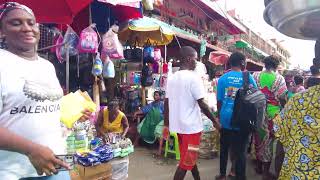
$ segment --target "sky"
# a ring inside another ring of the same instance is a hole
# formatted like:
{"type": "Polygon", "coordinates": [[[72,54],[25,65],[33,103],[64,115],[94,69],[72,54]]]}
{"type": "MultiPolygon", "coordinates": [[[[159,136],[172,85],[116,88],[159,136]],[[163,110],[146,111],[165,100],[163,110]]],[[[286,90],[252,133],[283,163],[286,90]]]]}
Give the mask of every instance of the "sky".
{"type": "Polygon", "coordinates": [[[315,41],[302,40],[298,39],[291,38],[287,36],[282,34],[266,23],[263,18],[264,4],[264,0],[218,0],[216,1],[221,8],[229,10],[236,8],[236,13],[243,21],[243,22],[255,32],[260,34],[265,39],[271,39],[275,38],[290,52],[291,56],[290,61],[292,64],[290,68],[293,68],[299,66],[304,69],[308,69],[312,64],[312,60],[314,57],[314,47],[315,41]]]}

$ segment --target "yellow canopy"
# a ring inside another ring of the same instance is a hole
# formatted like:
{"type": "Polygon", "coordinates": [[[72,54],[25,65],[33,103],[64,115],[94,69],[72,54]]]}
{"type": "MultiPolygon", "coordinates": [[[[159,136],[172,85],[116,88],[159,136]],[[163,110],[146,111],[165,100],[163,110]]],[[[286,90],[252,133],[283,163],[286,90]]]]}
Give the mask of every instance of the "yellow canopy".
{"type": "Polygon", "coordinates": [[[174,33],[169,29],[162,26],[152,19],[153,18],[144,17],[143,18],[135,20],[129,21],[129,23],[128,28],[120,32],[119,33],[119,39],[124,43],[129,43],[129,45],[135,46],[139,46],[141,47],[148,43],[152,44],[153,45],[166,45],[170,43],[173,39],[174,33]]]}

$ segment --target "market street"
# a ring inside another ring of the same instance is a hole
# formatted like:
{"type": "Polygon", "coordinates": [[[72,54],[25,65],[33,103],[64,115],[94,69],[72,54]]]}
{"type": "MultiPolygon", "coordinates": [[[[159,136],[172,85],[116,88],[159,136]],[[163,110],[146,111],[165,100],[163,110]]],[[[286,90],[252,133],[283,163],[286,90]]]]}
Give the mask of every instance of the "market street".
{"type": "MultiPolygon", "coordinates": [[[[136,148],[134,153],[130,155],[129,172],[129,176],[128,180],[169,180],[173,179],[173,176],[176,169],[177,162],[172,159],[168,159],[166,163],[163,161],[154,159],[152,156],[153,151],[143,147],[136,148]]],[[[215,175],[217,175],[219,171],[219,158],[214,158],[216,159],[208,160],[200,159],[199,164],[199,169],[202,180],[213,180],[215,175]]],[[[253,166],[251,162],[248,162],[247,170],[247,174],[248,180],[254,179],[259,180],[258,176],[255,174],[253,166]]],[[[192,176],[190,172],[188,172],[185,180],[193,180],[192,176]]]]}

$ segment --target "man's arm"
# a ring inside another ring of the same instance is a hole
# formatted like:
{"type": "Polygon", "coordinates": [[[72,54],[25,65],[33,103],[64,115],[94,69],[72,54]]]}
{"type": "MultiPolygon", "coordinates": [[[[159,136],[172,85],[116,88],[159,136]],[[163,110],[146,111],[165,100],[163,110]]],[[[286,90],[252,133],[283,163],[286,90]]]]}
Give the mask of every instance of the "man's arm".
{"type": "Polygon", "coordinates": [[[217,101],[217,116],[219,119],[221,110],[222,104],[222,102],[221,101],[217,101]]]}
{"type": "Polygon", "coordinates": [[[200,99],[196,101],[198,102],[200,108],[205,115],[213,122],[214,127],[218,130],[220,130],[220,125],[217,119],[218,118],[215,118],[212,112],[207,104],[205,103],[203,98],[200,99]]]}

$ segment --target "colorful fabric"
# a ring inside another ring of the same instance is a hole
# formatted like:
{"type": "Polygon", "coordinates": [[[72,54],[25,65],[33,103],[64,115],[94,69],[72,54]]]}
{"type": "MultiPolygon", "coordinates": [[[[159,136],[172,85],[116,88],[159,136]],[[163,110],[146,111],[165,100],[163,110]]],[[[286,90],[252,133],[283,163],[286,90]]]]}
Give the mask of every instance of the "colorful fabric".
{"type": "MultiPolygon", "coordinates": [[[[162,138],[163,136],[164,121],[163,120],[161,121],[157,124],[155,128],[154,133],[155,138],[162,138]]],[[[144,120],[137,126],[137,130],[140,135],[142,124],[143,126],[144,120]]],[[[155,143],[153,142],[151,143],[149,144],[151,144],[155,143]]]]}
{"type": "MultiPolygon", "coordinates": [[[[232,129],[231,124],[231,120],[233,112],[234,106],[234,102],[238,89],[242,87],[243,83],[243,72],[231,71],[225,74],[219,79],[217,89],[217,100],[221,102],[222,104],[220,115],[220,122],[222,126],[222,128],[228,129],[232,129]]],[[[251,86],[257,87],[256,83],[251,75],[249,77],[249,82],[251,86]]]]}
{"type": "Polygon", "coordinates": [[[266,96],[267,98],[267,114],[270,118],[274,118],[280,111],[280,103],[279,99],[286,95],[286,94],[288,90],[286,85],[285,80],[280,74],[276,73],[264,72],[259,72],[261,73],[256,73],[255,72],[254,77],[258,85],[258,86],[266,96]]]}
{"type": "Polygon", "coordinates": [[[123,132],[122,119],[125,116],[123,112],[119,111],[119,112],[116,118],[111,122],[110,123],[109,116],[109,112],[107,108],[106,107],[103,111],[103,120],[104,118],[103,125],[103,130],[104,132],[121,133],[123,132]]]}
{"type": "Polygon", "coordinates": [[[285,80],[280,74],[277,73],[263,72],[253,74],[258,86],[266,96],[267,100],[267,106],[266,111],[267,115],[261,125],[261,126],[254,135],[255,140],[256,158],[263,162],[271,162],[273,154],[273,143],[274,141],[272,127],[273,129],[273,125],[272,120],[276,115],[280,113],[281,108],[279,99],[285,95],[286,95],[287,91],[285,80]]]}
{"type": "Polygon", "coordinates": [[[147,114],[154,108],[158,109],[160,112],[161,117],[163,120],[164,107],[164,103],[163,101],[157,102],[156,103],[155,101],[141,108],[141,111],[145,114],[147,114]]]}
{"type": "Polygon", "coordinates": [[[151,144],[153,144],[156,140],[157,137],[156,136],[155,130],[157,130],[159,131],[159,127],[157,128],[157,127],[162,120],[163,122],[163,118],[161,118],[160,113],[160,112],[157,108],[153,108],[145,117],[141,123],[139,124],[137,128],[138,132],[143,140],[148,143],[151,144]]]}
{"type": "Polygon", "coordinates": [[[189,150],[189,153],[188,150],[188,146],[191,145],[198,146],[200,145],[201,133],[200,131],[199,133],[191,134],[178,134],[179,146],[180,154],[180,158],[179,167],[184,170],[192,170],[198,159],[198,154],[197,152],[195,153],[189,150]],[[186,164],[190,164],[191,165],[188,165],[186,164]],[[193,163],[191,163],[192,161],[193,163]]]}
{"type": "Polygon", "coordinates": [[[280,114],[274,120],[274,125],[273,129],[275,133],[275,137],[282,143],[285,152],[285,156],[280,175],[279,180],[286,180],[290,179],[295,180],[320,180],[320,110],[320,86],[316,86],[303,93],[298,94],[291,99],[289,101],[280,114]]]}

